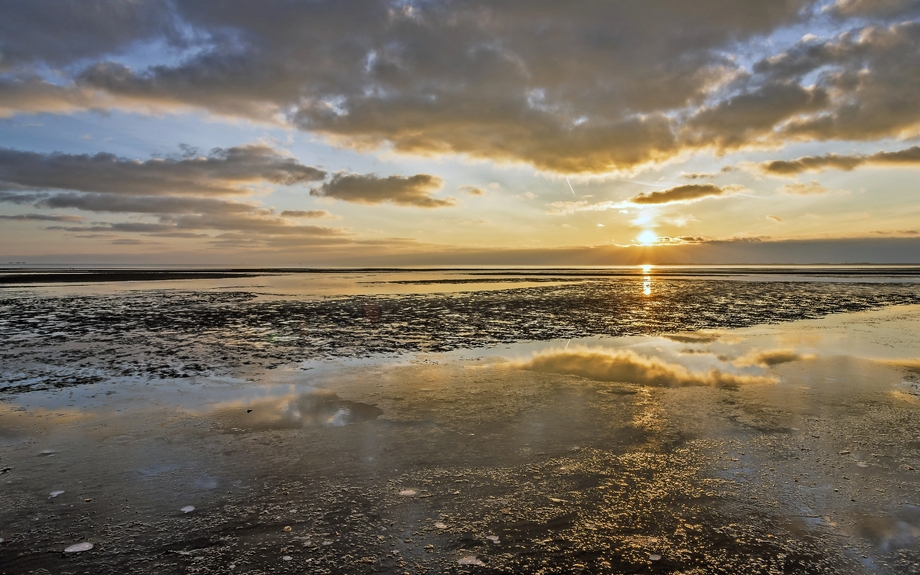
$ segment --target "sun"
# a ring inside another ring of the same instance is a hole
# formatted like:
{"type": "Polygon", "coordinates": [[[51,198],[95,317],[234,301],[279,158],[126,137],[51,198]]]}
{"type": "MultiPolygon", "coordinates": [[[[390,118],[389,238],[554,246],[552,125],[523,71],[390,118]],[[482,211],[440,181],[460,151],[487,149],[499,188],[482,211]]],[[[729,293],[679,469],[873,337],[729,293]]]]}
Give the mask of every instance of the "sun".
{"type": "Polygon", "coordinates": [[[637,238],[638,242],[643,245],[652,245],[657,243],[658,238],[654,231],[650,230],[646,230],[641,232],[637,238]]]}

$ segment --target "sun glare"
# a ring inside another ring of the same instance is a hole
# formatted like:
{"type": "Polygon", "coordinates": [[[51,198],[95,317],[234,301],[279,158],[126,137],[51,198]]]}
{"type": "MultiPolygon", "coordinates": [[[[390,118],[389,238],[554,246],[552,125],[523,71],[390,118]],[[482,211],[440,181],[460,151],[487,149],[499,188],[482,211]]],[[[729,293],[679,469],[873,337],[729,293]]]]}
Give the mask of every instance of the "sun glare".
{"type": "Polygon", "coordinates": [[[654,231],[650,230],[644,230],[637,238],[638,242],[643,245],[652,245],[656,243],[658,238],[654,231]]]}

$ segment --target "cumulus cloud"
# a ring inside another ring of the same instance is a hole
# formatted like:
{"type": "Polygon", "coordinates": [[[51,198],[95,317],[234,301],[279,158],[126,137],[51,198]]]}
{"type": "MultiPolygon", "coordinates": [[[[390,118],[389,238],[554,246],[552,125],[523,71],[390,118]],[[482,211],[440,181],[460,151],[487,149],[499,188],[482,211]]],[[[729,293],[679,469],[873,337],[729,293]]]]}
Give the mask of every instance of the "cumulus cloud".
{"type": "Polygon", "coordinates": [[[118,109],[159,112],[198,110],[224,116],[277,123],[323,135],[333,143],[358,149],[380,148],[421,155],[452,154],[527,164],[558,173],[605,173],[665,161],[687,151],[712,150],[719,153],[752,147],[774,147],[788,140],[871,140],[920,134],[920,109],[915,104],[920,67],[920,23],[912,19],[919,7],[913,0],[838,0],[826,10],[837,29],[825,38],[809,35],[791,45],[776,31],[812,23],[814,0],[776,0],[738,4],[735,0],[618,2],[587,0],[575,6],[547,0],[535,0],[522,5],[472,0],[464,2],[411,2],[380,0],[290,2],[263,0],[257,9],[244,0],[211,3],[182,0],[87,0],[86,4],[35,0],[7,9],[0,27],[0,115],[118,109]],[[751,67],[730,54],[756,52],[746,42],[768,36],[771,53],[751,67]],[[149,46],[165,47],[172,58],[148,65],[129,67],[132,51],[153,54],[149,46]]]}
{"type": "Polygon", "coordinates": [[[741,190],[740,186],[718,186],[711,184],[688,184],[653,192],[643,192],[629,199],[629,203],[644,205],[652,204],[683,203],[697,201],[709,197],[717,197],[731,194],[741,190]]]}
{"type": "Polygon", "coordinates": [[[323,1],[295,3],[265,0],[257,11],[249,3],[236,0],[213,6],[200,2],[153,0],[130,2],[93,0],[89,9],[79,10],[70,4],[36,0],[4,23],[2,52],[8,56],[8,74],[0,85],[0,113],[68,112],[81,109],[185,110],[189,108],[262,121],[281,122],[324,135],[343,145],[361,148],[382,146],[417,154],[455,153],[490,159],[525,162],[545,170],[568,173],[605,172],[669,158],[687,146],[736,145],[725,129],[743,125],[760,126],[805,109],[796,99],[795,86],[781,85],[735,99],[724,109],[715,104],[698,117],[688,139],[682,135],[682,113],[720,96],[720,90],[745,72],[725,51],[736,44],[797,21],[810,0],[788,0],[739,4],[730,0],[710,0],[689,5],[679,0],[653,0],[638,4],[591,0],[572,6],[541,0],[523,6],[479,1],[406,3],[393,0],[323,1]],[[184,56],[168,62],[132,69],[118,57],[146,42],[160,42],[184,56]],[[766,112],[770,97],[785,89],[789,94],[778,112],[766,112]],[[53,84],[39,73],[49,65],[62,72],[53,84]],[[710,143],[701,143],[710,134],[719,135],[710,143]],[[740,118],[747,113],[753,121],[746,125],[740,118]]]}
{"type": "Polygon", "coordinates": [[[836,2],[828,7],[826,10],[840,17],[859,16],[892,16],[911,11],[916,12],[920,7],[915,0],[836,0],[836,2]]]}
{"type": "Polygon", "coordinates": [[[775,379],[768,377],[729,373],[713,369],[704,372],[692,371],[680,364],[669,363],[659,358],[639,355],[631,350],[613,350],[587,347],[564,350],[549,350],[535,354],[532,359],[511,364],[516,368],[546,373],[569,374],[597,381],[630,383],[663,386],[686,386],[690,385],[723,386],[757,383],[774,383],[775,379]]]}
{"type": "Polygon", "coordinates": [[[809,140],[873,140],[892,137],[911,137],[920,133],[920,108],[916,107],[917,79],[920,75],[920,21],[907,21],[885,26],[871,24],[839,34],[825,40],[802,42],[783,53],[764,59],[754,67],[754,74],[778,82],[799,83],[809,74],[815,74],[815,89],[826,92],[828,100],[823,109],[797,116],[777,127],[777,137],[784,139],[809,140]]]}
{"type": "Polygon", "coordinates": [[[125,1],[97,0],[82,0],[78,2],[61,2],[54,0],[29,0],[6,5],[0,24],[0,49],[3,55],[0,66],[10,67],[27,62],[37,61],[58,64],[65,64],[81,59],[99,56],[123,50],[125,46],[147,39],[166,38],[175,46],[183,42],[166,0],[125,1]]]}
{"type": "Polygon", "coordinates": [[[819,156],[805,156],[792,160],[780,160],[765,162],[758,165],[757,169],[764,174],[785,176],[798,174],[807,171],[822,171],[829,168],[849,171],[864,165],[900,167],[915,167],[920,166],[920,147],[913,146],[903,150],[891,152],[884,151],[869,155],[844,155],[830,154],[819,156]]]}
{"type": "Polygon", "coordinates": [[[790,362],[814,359],[815,355],[806,355],[800,354],[792,349],[773,349],[775,350],[757,351],[753,351],[732,361],[732,363],[740,367],[751,366],[770,367],[790,362]]]}
{"type": "Polygon", "coordinates": [[[381,178],[375,174],[360,174],[339,172],[327,182],[316,188],[311,189],[310,194],[319,197],[328,197],[361,204],[379,204],[387,201],[396,205],[429,208],[456,206],[456,201],[449,197],[442,199],[432,197],[432,193],[443,187],[443,180],[437,176],[422,174],[407,177],[395,175],[381,178]]]}
{"type": "Polygon", "coordinates": [[[240,195],[252,193],[252,185],[273,184],[288,186],[322,180],[326,175],[325,171],[305,165],[264,145],[248,145],[224,149],[216,148],[206,155],[190,153],[180,157],[156,158],[140,161],[102,152],[92,155],[86,154],[42,153],[0,148],[0,190],[66,190],[117,194],[158,195],[240,195]]]}
{"type": "Polygon", "coordinates": [[[700,147],[710,146],[721,151],[753,146],[762,140],[770,141],[773,137],[775,127],[794,117],[821,110],[830,102],[826,90],[818,87],[805,87],[789,82],[772,82],[750,91],[741,93],[708,108],[701,108],[682,128],[686,141],[700,147]]]}

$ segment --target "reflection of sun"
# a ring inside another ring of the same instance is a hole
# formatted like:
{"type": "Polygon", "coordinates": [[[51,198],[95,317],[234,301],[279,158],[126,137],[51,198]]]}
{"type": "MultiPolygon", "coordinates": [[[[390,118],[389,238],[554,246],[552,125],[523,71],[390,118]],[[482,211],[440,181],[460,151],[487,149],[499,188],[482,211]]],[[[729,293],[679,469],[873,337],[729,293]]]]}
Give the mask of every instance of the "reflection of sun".
{"type": "Polygon", "coordinates": [[[654,265],[643,265],[641,266],[642,270],[642,273],[648,275],[652,269],[654,265]]]}
{"type": "Polygon", "coordinates": [[[644,245],[652,245],[657,243],[658,238],[654,231],[650,230],[646,230],[641,232],[637,238],[638,242],[644,245]]]}

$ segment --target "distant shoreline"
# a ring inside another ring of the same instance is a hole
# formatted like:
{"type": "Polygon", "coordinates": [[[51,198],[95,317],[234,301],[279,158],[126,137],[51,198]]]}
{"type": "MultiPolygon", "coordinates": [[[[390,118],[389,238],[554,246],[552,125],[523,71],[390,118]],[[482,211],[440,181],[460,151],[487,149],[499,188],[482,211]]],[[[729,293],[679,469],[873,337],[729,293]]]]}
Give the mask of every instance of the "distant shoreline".
{"type": "Polygon", "coordinates": [[[607,268],[548,267],[542,268],[273,268],[179,269],[43,268],[0,268],[0,286],[31,284],[156,281],[241,278],[280,274],[423,273],[453,272],[476,276],[505,276],[528,277],[556,276],[571,277],[632,277],[650,275],[662,277],[677,276],[692,276],[696,277],[746,275],[790,275],[820,277],[877,277],[881,276],[920,277],[920,265],[899,264],[895,265],[872,264],[838,265],[817,264],[812,266],[786,265],[756,266],[619,266],[607,268]]]}

